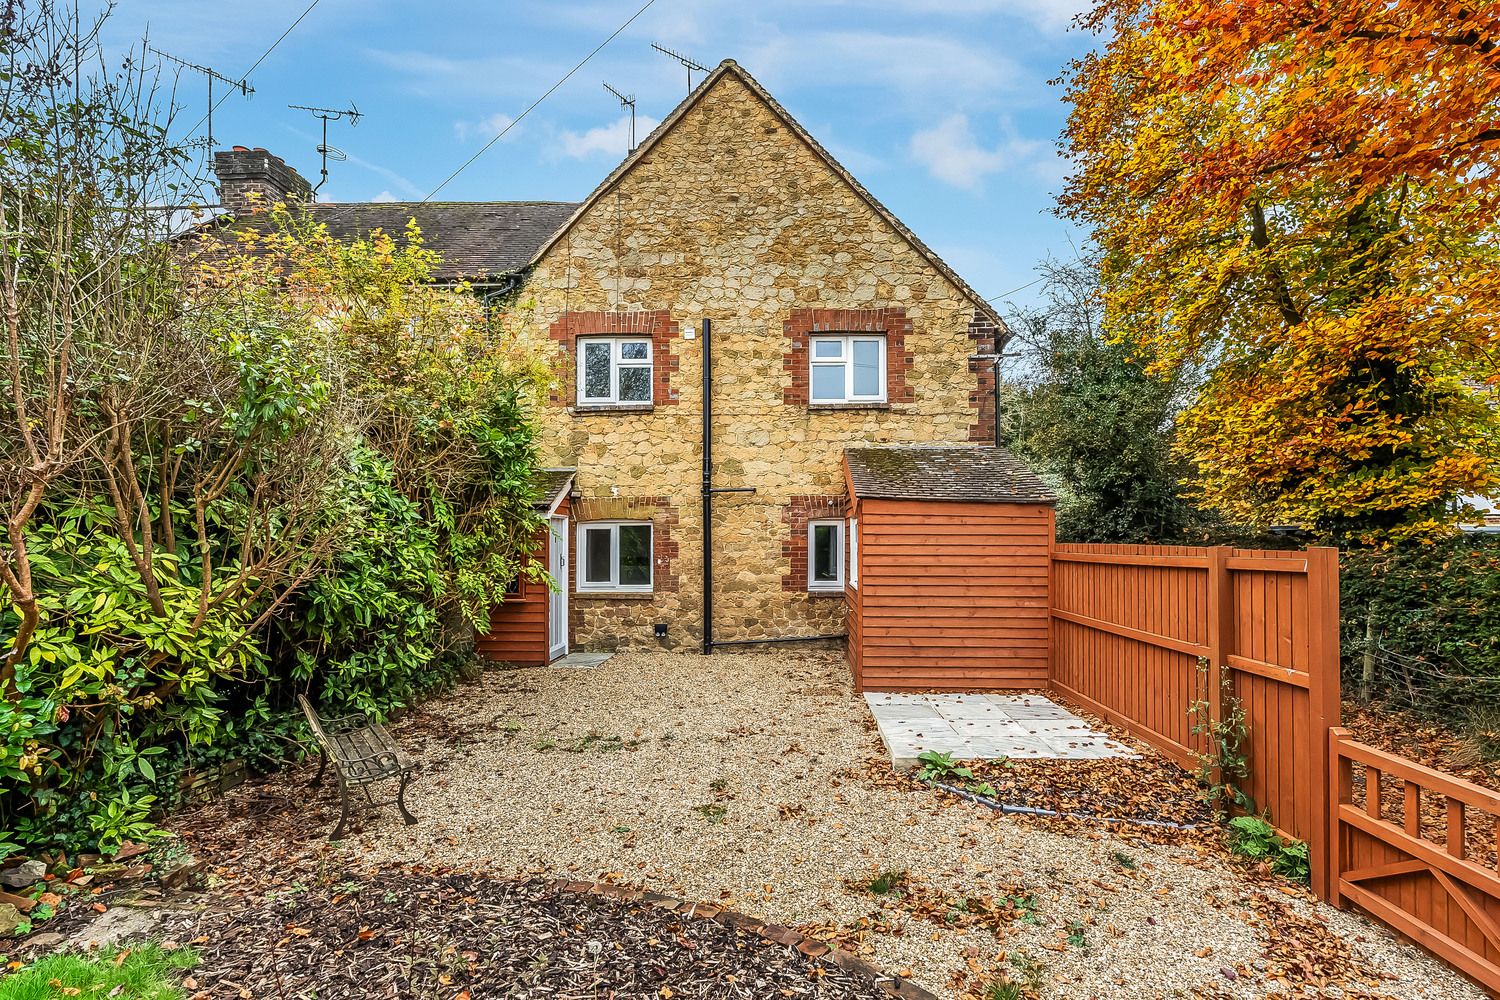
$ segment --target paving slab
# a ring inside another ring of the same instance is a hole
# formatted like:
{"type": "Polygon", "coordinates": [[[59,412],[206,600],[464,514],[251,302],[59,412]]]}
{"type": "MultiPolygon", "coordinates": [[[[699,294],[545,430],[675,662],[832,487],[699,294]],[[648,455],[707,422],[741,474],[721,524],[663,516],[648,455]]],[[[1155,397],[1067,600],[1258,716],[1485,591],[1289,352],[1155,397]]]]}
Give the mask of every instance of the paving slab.
{"type": "Polygon", "coordinates": [[[574,652],[551,662],[549,666],[555,668],[596,668],[612,657],[614,653],[592,653],[574,652]]]}
{"type": "Polygon", "coordinates": [[[864,696],[896,769],[903,770],[916,766],[921,752],[951,753],[955,759],[966,760],[1015,758],[1026,759],[1048,758],[1085,760],[1136,756],[1132,750],[1091,727],[1065,707],[1038,695],[1014,696],[952,693],[906,694],[867,692],[864,696]]]}

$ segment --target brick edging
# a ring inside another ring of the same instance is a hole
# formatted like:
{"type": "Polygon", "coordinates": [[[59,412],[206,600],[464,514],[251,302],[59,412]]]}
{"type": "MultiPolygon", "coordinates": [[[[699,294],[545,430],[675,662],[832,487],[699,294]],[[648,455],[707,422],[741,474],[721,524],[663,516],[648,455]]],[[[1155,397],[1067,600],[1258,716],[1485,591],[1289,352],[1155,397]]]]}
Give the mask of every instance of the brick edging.
{"type": "Polygon", "coordinates": [[[671,912],[688,919],[710,920],[758,937],[771,943],[792,948],[810,959],[830,962],[844,971],[869,977],[886,995],[904,1000],[940,1000],[936,995],[909,981],[886,973],[860,958],[783,925],[768,923],[746,914],[707,903],[693,902],[656,892],[609,883],[548,879],[545,883],[554,889],[577,894],[592,894],[624,902],[634,902],[671,912]]]}

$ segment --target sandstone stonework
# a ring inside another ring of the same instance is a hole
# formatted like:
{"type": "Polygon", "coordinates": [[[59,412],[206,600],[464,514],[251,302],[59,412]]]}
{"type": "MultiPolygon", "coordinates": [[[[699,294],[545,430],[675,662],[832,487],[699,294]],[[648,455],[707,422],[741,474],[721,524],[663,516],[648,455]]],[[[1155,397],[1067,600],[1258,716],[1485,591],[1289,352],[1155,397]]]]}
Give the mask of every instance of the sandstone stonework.
{"type": "Polygon", "coordinates": [[[666,622],[671,646],[700,643],[703,570],[701,520],[702,322],[711,319],[714,357],[714,482],[717,487],[754,487],[755,493],[719,494],[714,502],[715,639],[742,639],[844,632],[846,611],[840,595],[811,594],[783,582],[800,578],[791,561],[806,558],[805,536],[798,545],[797,504],[846,494],[840,459],[845,446],[884,443],[964,443],[984,438],[988,365],[971,362],[971,355],[993,346],[995,325],[977,314],[975,302],[852,187],[735,71],[712,76],[697,100],[541,255],[522,292],[531,320],[525,333],[556,352],[557,390],[540,415],[542,464],[577,467],[575,518],[595,518],[635,498],[657,525],[657,587],[647,598],[571,594],[573,648],[606,649],[657,645],[652,625],[666,622]],[[861,322],[888,335],[888,402],[877,406],[809,407],[805,402],[806,332],[861,322]],[[657,366],[654,405],[623,413],[574,406],[575,338],[618,330],[652,335],[657,366]],[[662,553],[662,527],[670,529],[671,556],[662,553]]]}

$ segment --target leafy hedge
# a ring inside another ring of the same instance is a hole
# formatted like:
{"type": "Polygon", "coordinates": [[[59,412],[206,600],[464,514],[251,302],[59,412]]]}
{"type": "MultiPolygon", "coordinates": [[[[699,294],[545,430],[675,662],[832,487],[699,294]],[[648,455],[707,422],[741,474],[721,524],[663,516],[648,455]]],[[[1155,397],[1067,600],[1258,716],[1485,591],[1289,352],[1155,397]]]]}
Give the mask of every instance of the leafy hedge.
{"type": "Polygon", "coordinates": [[[103,848],[151,835],[153,819],[177,800],[181,777],[237,756],[264,768],[298,752],[295,694],[305,692],[331,711],[385,717],[449,682],[473,661],[472,637],[516,575],[545,576],[533,553],[541,523],[528,482],[535,462],[530,408],[552,375],[524,335],[526,302],[495,303],[431,281],[438,261],[415,228],[343,243],[281,206],[266,206],[272,224],[226,245],[232,227],[213,226],[214,240],[162,239],[160,204],[180,204],[187,160],[134,62],[117,77],[68,79],[75,67],[98,65],[90,32],[50,5],[17,6],[0,34],[7,84],[0,95],[0,298],[7,306],[0,352],[0,679],[0,857],[15,850],[103,848]]]}
{"type": "Polygon", "coordinates": [[[1435,544],[1344,551],[1341,560],[1343,686],[1347,696],[1361,691],[1368,624],[1373,617],[1377,647],[1374,695],[1433,718],[1455,720],[1481,706],[1500,707],[1500,535],[1461,535],[1435,544]]]}

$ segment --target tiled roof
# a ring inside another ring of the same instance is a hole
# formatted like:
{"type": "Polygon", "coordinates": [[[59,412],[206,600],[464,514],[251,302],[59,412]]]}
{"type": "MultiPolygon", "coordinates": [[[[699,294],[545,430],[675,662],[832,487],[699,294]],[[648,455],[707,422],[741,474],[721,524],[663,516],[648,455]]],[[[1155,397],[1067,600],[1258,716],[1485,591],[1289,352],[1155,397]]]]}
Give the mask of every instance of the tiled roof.
{"type": "Polygon", "coordinates": [[[576,468],[541,468],[533,471],[531,481],[538,498],[534,505],[535,509],[546,511],[551,509],[565,490],[569,488],[576,474],[576,468]]]}
{"type": "Polygon", "coordinates": [[[1033,503],[1054,504],[1056,495],[1028,466],[1005,449],[988,446],[895,446],[846,449],[845,456],[855,497],[864,498],[949,501],[1033,503]]]}
{"type": "MultiPolygon", "coordinates": [[[[480,280],[519,270],[527,265],[540,246],[572,216],[579,203],[543,201],[510,201],[506,202],[426,202],[316,203],[304,207],[312,221],[326,224],[330,235],[342,241],[364,238],[377,228],[400,240],[410,219],[416,219],[425,246],[441,254],[441,264],[433,277],[441,282],[462,279],[480,280]]],[[[209,226],[229,231],[251,230],[265,232],[271,221],[265,212],[247,218],[216,220],[209,226]]]]}

